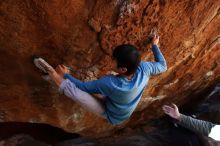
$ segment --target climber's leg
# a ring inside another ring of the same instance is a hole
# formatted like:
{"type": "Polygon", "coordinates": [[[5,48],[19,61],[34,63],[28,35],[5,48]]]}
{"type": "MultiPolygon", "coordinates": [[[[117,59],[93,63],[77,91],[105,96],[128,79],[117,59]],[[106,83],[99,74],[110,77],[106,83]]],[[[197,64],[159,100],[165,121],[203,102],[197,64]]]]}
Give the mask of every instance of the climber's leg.
{"type": "Polygon", "coordinates": [[[57,85],[59,86],[64,79],[62,79],[64,78],[60,76],[51,65],[48,64],[44,59],[40,58],[35,58],[34,61],[35,66],[39,68],[39,69],[45,73],[48,73],[49,75],[56,84],[57,85]]]}
{"type": "Polygon", "coordinates": [[[104,112],[105,114],[105,108],[104,103],[103,103],[91,95],[86,92],[83,91],[76,87],[74,83],[73,83],[67,79],[61,82],[59,89],[60,93],[64,93],[65,95],[73,100],[79,104],[87,110],[87,111],[92,112],[96,114],[105,118],[104,112]]]}
{"type": "Polygon", "coordinates": [[[73,83],[67,79],[65,80],[54,70],[52,66],[47,63],[46,61],[41,58],[35,58],[34,60],[34,64],[42,71],[45,73],[48,73],[49,75],[55,82],[59,87],[59,90],[60,92],[65,94],[65,95],[73,100],[82,106],[87,110],[105,118],[106,117],[105,114],[104,102],[102,102],[97,99],[91,95],[86,92],[83,91],[76,87],[74,83],[73,83]]]}

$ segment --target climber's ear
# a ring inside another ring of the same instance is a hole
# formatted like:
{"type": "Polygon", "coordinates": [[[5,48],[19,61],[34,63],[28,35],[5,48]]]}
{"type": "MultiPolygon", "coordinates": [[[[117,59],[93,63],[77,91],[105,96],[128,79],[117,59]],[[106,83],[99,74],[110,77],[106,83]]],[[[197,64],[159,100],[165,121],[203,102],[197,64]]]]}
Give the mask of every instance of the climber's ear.
{"type": "Polygon", "coordinates": [[[125,74],[127,72],[127,68],[123,67],[119,67],[118,69],[118,73],[121,74],[125,74]]]}

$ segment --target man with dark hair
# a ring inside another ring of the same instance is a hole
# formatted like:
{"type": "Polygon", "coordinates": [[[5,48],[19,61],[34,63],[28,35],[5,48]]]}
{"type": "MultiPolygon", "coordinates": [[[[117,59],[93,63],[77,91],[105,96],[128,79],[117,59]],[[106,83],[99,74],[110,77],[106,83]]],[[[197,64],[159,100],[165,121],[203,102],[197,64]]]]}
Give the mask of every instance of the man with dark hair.
{"type": "MultiPolygon", "coordinates": [[[[125,44],[127,45],[121,45],[116,47],[113,52],[113,59],[115,59],[117,67],[116,65],[115,69],[121,68],[126,70],[124,74],[123,72],[124,75],[129,75],[127,76],[134,74],[138,67],[141,61],[140,55],[139,53],[134,46],[125,44]]],[[[117,70],[116,71],[117,73],[117,70]]]]}
{"type": "Polygon", "coordinates": [[[118,73],[117,75],[111,75],[105,76],[97,80],[87,82],[83,82],[77,79],[70,75],[68,68],[63,65],[59,65],[55,70],[45,61],[41,58],[36,58],[34,62],[36,66],[45,72],[47,72],[59,87],[59,91],[72,99],[88,110],[88,111],[93,112],[105,118],[112,124],[119,124],[128,119],[134,111],[139,102],[145,87],[146,86],[151,75],[159,74],[166,71],[167,67],[166,62],[158,46],[159,40],[159,36],[155,35],[152,40],[152,50],[155,58],[155,62],[147,62],[141,61],[139,53],[134,46],[130,45],[120,45],[114,49],[113,54],[114,71],[118,73]],[[104,102],[101,102],[91,95],[89,94],[100,94],[105,97],[104,102]]]}

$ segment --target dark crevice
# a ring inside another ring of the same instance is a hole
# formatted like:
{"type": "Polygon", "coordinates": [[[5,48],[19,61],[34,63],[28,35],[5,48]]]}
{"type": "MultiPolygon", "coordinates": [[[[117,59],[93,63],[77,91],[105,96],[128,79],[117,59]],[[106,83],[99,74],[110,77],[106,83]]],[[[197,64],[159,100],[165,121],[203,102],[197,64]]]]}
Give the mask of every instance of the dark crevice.
{"type": "Polygon", "coordinates": [[[120,0],[118,3],[118,4],[115,9],[113,14],[112,21],[113,22],[112,26],[115,27],[116,27],[117,23],[120,18],[121,8],[126,1],[127,3],[127,0],[120,0]]]}
{"type": "Polygon", "coordinates": [[[217,42],[218,44],[218,39],[219,41],[220,37],[217,37],[216,39],[211,42],[211,43],[205,45],[207,46],[203,47],[202,51],[199,52],[197,56],[203,56],[204,55],[204,51],[205,53],[206,51],[211,49],[217,42]]]}
{"type": "Polygon", "coordinates": [[[102,47],[102,35],[103,31],[102,33],[103,30],[97,34],[97,41],[99,45],[100,49],[105,55],[110,56],[112,55],[110,53],[105,50],[107,49],[104,49],[103,45],[102,47]]]}
{"type": "Polygon", "coordinates": [[[212,18],[206,25],[203,29],[202,32],[206,29],[207,26],[213,22],[213,20],[217,18],[220,13],[220,11],[218,10],[215,15],[213,18],[212,16],[212,18]]]}
{"type": "Polygon", "coordinates": [[[148,4],[147,4],[142,13],[141,20],[141,24],[143,24],[144,18],[145,15],[146,17],[147,13],[146,12],[148,8],[153,2],[153,0],[149,0],[148,4]]]}
{"type": "Polygon", "coordinates": [[[20,134],[25,134],[29,135],[35,139],[39,141],[42,141],[48,144],[54,145],[62,141],[72,139],[78,138],[81,136],[78,134],[68,133],[61,129],[47,124],[30,123],[16,122],[3,122],[5,123],[0,123],[0,141],[7,139],[15,135],[20,134]]]}

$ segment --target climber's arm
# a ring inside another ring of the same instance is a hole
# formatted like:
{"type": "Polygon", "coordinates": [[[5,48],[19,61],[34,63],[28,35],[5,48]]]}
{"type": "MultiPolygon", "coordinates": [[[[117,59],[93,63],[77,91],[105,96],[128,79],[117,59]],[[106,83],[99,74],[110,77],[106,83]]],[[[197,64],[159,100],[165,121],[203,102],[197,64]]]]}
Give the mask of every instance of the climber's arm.
{"type": "Polygon", "coordinates": [[[107,84],[109,83],[109,78],[108,76],[100,78],[101,79],[85,82],[83,82],[77,79],[71,75],[69,74],[64,74],[64,78],[67,79],[68,79],[76,85],[76,87],[77,87],[82,90],[89,93],[94,94],[101,94],[105,96],[109,95],[111,92],[111,90],[107,84]]]}
{"type": "Polygon", "coordinates": [[[156,62],[141,62],[141,66],[144,71],[149,75],[155,75],[166,71],[167,70],[167,66],[166,61],[158,46],[159,40],[159,36],[155,36],[153,39],[152,44],[152,50],[154,55],[155,61],[156,62]]]}
{"type": "Polygon", "coordinates": [[[104,96],[108,96],[111,92],[111,88],[109,88],[110,77],[108,76],[103,77],[97,80],[85,82],[83,82],[77,79],[71,75],[70,76],[70,72],[68,68],[69,67],[67,67],[63,65],[58,65],[56,68],[56,72],[62,77],[69,80],[73,83],[74,83],[76,87],[82,90],[91,94],[102,94],[104,96]]]}

